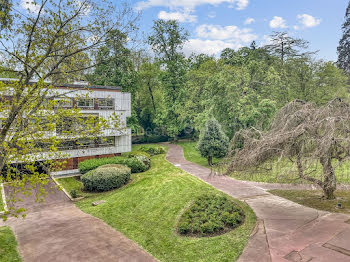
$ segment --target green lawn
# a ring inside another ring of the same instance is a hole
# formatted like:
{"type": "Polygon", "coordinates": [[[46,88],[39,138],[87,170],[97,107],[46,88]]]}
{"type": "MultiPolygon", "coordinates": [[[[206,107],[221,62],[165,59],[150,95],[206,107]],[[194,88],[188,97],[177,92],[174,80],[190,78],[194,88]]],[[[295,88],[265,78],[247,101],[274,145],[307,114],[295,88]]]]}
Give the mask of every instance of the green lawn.
{"type": "Polygon", "coordinates": [[[18,252],[16,239],[13,233],[9,227],[0,227],[0,261],[3,262],[13,262],[22,261],[22,260],[18,252]]]}
{"type": "MultiPolygon", "coordinates": [[[[186,160],[193,162],[206,167],[209,167],[207,159],[201,156],[199,152],[196,148],[197,144],[197,142],[178,142],[177,144],[183,147],[186,160]]],[[[219,162],[220,160],[216,158],[213,158],[213,164],[215,164],[219,162]]]]}
{"type": "Polygon", "coordinates": [[[57,179],[57,180],[61,186],[63,186],[68,193],[71,194],[71,191],[74,190],[77,192],[77,197],[87,197],[96,195],[99,193],[92,193],[86,192],[82,190],[83,186],[82,182],[80,181],[79,177],[69,177],[65,178],[61,178],[57,179]]]}
{"type": "MultiPolygon", "coordinates": [[[[275,162],[271,164],[266,164],[257,170],[252,173],[240,172],[235,172],[231,174],[232,177],[239,180],[254,181],[258,182],[275,183],[309,183],[304,180],[300,179],[297,172],[296,167],[294,163],[287,159],[283,159],[283,160],[275,162]]],[[[201,156],[196,148],[196,142],[182,142],[177,144],[182,146],[184,150],[184,155],[187,160],[198,164],[203,166],[208,167],[207,160],[201,156]]],[[[343,165],[337,168],[336,169],[337,182],[344,184],[350,184],[350,160],[343,165]]],[[[319,170],[318,174],[314,177],[321,178],[322,171],[320,166],[316,169],[319,170]]],[[[220,161],[216,159],[216,164],[220,161]]]]}
{"type": "MultiPolygon", "coordinates": [[[[205,193],[215,193],[220,195],[224,194],[198,179],[180,170],[165,160],[165,155],[152,156],[152,166],[150,170],[144,173],[132,174],[132,182],[123,188],[105,193],[90,195],[86,198],[76,203],[79,208],[101,219],[137,243],[159,260],[172,262],[177,261],[206,261],[210,262],[217,261],[234,261],[238,258],[247,242],[256,222],[256,217],[252,210],[244,203],[234,200],[244,211],[246,216],[244,224],[234,230],[223,235],[209,238],[193,238],[180,236],[175,232],[177,222],[184,209],[195,199],[205,193]],[[105,204],[94,207],[90,204],[97,200],[106,200],[105,204]]],[[[71,187],[75,187],[76,183],[67,183],[71,187]]]]}
{"type": "Polygon", "coordinates": [[[322,191],[302,190],[270,190],[269,192],[273,194],[290,200],[299,204],[320,210],[336,213],[350,213],[350,191],[335,191],[335,195],[337,199],[333,200],[325,200],[321,199],[322,195],[322,191]],[[338,202],[342,203],[343,209],[335,208],[338,202]]]}

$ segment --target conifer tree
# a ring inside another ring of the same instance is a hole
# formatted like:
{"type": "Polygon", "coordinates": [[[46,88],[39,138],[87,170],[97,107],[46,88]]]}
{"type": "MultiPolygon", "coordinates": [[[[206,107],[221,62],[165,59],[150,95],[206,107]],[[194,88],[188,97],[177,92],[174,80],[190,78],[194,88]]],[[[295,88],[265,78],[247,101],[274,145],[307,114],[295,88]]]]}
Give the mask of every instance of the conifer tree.
{"type": "Polygon", "coordinates": [[[339,40],[339,45],[337,49],[338,55],[338,62],[337,62],[340,68],[344,69],[347,73],[350,73],[350,2],[349,2],[345,15],[345,20],[342,26],[343,35],[340,41],[339,40]]]}
{"type": "Polygon", "coordinates": [[[206,157],[208,161],[209,166],[212,166],[212,161],[213,157],[220,158],[225,156],[227,152],[229,141],[228,137],[226,135],[222,130],[221,126],[216,119],[209,119],[206,123],[204,128],[200,135],[199,141],[197,147],[202,157],[206,157]]]}

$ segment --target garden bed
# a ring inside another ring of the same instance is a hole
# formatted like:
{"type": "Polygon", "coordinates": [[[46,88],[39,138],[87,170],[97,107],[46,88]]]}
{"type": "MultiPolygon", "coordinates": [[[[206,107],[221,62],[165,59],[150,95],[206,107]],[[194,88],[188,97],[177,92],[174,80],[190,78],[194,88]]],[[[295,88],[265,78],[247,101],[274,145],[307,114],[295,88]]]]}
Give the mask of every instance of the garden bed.
{"type": "Polygon", "coordinates": [[[212,194],[207,194],[197,198],[185,211],[182,215],[177,226],[177,232],[181,235],[196,237],[209,237],[220,235],[229,232],[244,223],[244,214],[241,208],[235,203],[226,197],[212,194]]]}

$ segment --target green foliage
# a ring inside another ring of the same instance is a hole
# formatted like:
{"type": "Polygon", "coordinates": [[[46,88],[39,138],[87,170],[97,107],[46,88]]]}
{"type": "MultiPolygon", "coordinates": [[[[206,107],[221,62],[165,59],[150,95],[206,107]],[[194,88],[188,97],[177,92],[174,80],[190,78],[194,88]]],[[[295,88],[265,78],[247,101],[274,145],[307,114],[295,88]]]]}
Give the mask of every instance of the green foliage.
{"type": "Polygon", "coordinates": [[[339,42],[339,45],[337,49],[338,55],[338,59],[337,64],[338,62],[339,67],[346,71],[349,75],[350,71],[350,55],[349,57],[350,51],[350,3],[349,1],[345,14],[345,20],[342,26],[343,35],[339,42]]]}
{"type": "Polygon", "coordinates": [[[143,136],[133,137],[133,144],[142,144],[147,143],[147,144],[151,143],[155,143],[168,142],[169,137],[161,135],[161,136],[156,135],[153,135],[149,136],[143,136]]]}
{"type": "Polygon", "coordinates": [[[149,169],[151,167],[146,163],[149,163],[149,160],[145,160],[144,158],[136,157],[132,158],[122,157],[113,157],[111,158],[106,158],[92,159],[86,160],[80,163],[79,162],[78,168],[80,173],[84,174],[101,166],[109,164],[120,164],[128,166],[131,170],[132,173],[136,173],[143,172],[149,169]]]}
{"type": "Polygon", "coordinates": [[[178,233],[185,235],[210,236],[210,235],[215,234],[215,235],[226,232],[239,226],[244,220],[244,215],[241,208],[224,196],[220,196],[212,194],[207,194],[197,198],[191,206],[183,213],[177,226],[178,233]]]}
{"type": "Polygon", "coordinates": [[[17,242],[15,236],[9,227],[0,227],[0,261],[5,262],[21,262],[22,260],[19,254],[17,247],[17,242]]]}
{"type": "Polygon", "coordinates": [[[163,147],[159,146],[143,146],[139,148],[140,151],[145,152],[151,155],[152,156],[160,154],[164,154],[165,153],[165,149],[163,147]]]}
{"type": "Polygon", "coordinates": [[[108,191],[113,189],[118,188],[124,185],[128,182],[130,178],[131,172],[130,168],[122,165],[105,165],[100,167],[85,174],[81,178],[82,182],[86,191],[93,192],[101,192],[108,191]]]}
{"type": "Polygon", "coordinates": [[[227,137],[222,130],[220,124],[214,119],[210,119],[212,120],[208,120],[202,132],[201,132],[197,147],[200,152],[201,156],[208,158],[208,164],[211,165],[213,157],[220,158],[225,156],[229,145],[229,141],[227,137]]]}
{"type": "Polygon", "coordinates": [[[131,152],[124,153],[121,155],[125,157],[132,158],[138,156],[143,156],[149,158],[152,156],[146,152],[142,151],[133,151],[131,152]]]}
{"type": "Polygon", "coordinates": [[[132,174],[133,179],[131,184],[118,190],[97,194],[77,202],[77,206],[85,212],[97,217],[142,247],[150,253],[159,261],[183,262],[188,261],[215,262],[236,261],[242,252],[256,223],[256,219],[254,213],[246,203],[230,198],[237,206],[241,207],[245,215],[244,223],[236,229],[216,237],[199,238],[184,237],[178,234],[174,234],[176,221],[184,208],[194,199],[207,193],[222,196],[226,195],[194,177],[182,171],[165,160],[165,155],[152,156],[152,168],[144,173],[132,174]],[[105,199],[106,204],[92,207],[91,202],[105,199]]]}
{"type": "Polygon", "coordinates": [[[73,198],[77,198],[78,197],[78,193],[76,189],[72,189],[70,192],[70,196],[73,198]]]}

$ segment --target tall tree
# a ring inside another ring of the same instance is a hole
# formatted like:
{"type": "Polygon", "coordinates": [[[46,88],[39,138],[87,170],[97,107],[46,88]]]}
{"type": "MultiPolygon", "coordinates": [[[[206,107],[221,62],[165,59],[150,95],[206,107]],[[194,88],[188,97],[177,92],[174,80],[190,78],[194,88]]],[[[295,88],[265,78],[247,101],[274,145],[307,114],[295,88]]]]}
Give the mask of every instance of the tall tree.
{"type": "Polygon", "coordinates": [[[342,26],[343,35],[339,42],[339,45],[337,49],[338,55],[338,62],[339,67],[346,71],[349,75],[350,73],[350,1],[349,3],[345,13],[345,20],[342,26]]]}
{"type": "MultiPolygon", "coordinates": [[[[93,117],[84,117],[80,111],[76,109],[68,110],[60,108],[58,99],[65,101],[67,93],[57,93],[53,85],[80,79],[87,69],[96,66],[89,58],[90,54],[96,51],[108,41],[109,32],[116,30],[124,31],[129,29],[133,21],[133,12],[127,5],[118,11],[109,3],[91,0],[75,1],[64,0],[60,1],[48,0],[42,0],[40,4],[35,1],[31,3],[33,8],[29,9],[23,14],[16,13],[11,27],[0,31],[0,53],[4,62],[3,72],[14,73],[18,76],[18,80],[7,83],[0,83],[0,113],[1,117],[0,144],[0,170],[6,170],[6,177],[1,177],[3,182],[4,178],[17,192],[22,191],[26,193],[32,189],[25,187],[28,181],[32,187],[40,186],[47,181],[44,174],[36,168],[35,162],[40,159],[55,158],[61,158],[57,148],[68,137],[97,136],[107,122],[93,117]],[[18,163],[25,163],[25,169],[30,171],[31,176],[12,165],[18,163]]],[[[118,116],[110,120],[114,127],[118,126],[118,116]]],[[[48,159],[46,165],[52,167],[54,162],[48,159]]],[[[12,210],[11,214],[18,214],[17,210],[12,210]]],[[[46,191],[41,187],[40,194],[46,191]]]]}
{"type": "Polygon", "coordinates": [[[274,32],[270,37],[270,42],[272,42],[264,47],[264,48],[271,52],[271,54],[275,55],[279,57],[282,63],[284,63],[287,58],[292,58],[297,57],[304,56],[308,54],[312,54],[312,52],[304,52],[308,47],[309,43],[303,39],[293,38],[289,36],[287,32],[274,32]]]}
{"type": "Polygon", "coordinates": [[[162,77],[162,81],[164,89],[165,109],[165,113],[161,121],[167,128],[169,136],[176,138],[179,133],[184,127],[180,117],[180,113],[183,108],[183,95],[186,71],[186,60],[181,50],[188,37],[188,33],[184,28],[180,27],[178,22],[174,20],[165,21],[161,19],[154,22],[152,33],[148,38],[148,42],[157,56],[158,59],[164,67],[164,73],[162,77]]]}

